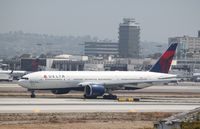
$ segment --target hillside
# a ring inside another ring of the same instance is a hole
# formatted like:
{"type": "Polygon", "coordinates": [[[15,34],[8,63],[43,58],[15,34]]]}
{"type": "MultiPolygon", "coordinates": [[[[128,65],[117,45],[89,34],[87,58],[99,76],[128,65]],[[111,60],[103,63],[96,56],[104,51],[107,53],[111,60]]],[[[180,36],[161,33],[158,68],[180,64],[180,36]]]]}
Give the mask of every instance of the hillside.
{"type": "MultiPolygon", "coordinates": [[[[83,54],[84,48],[83,50],[84,46],[83,45],[85,41],[98,41],[98,38],[94,37],[86,36],[76,36],[78,37],[72,36],[55,36],[43,34],[27,33],[25,33],[21,31],[16,31],[18,32],[0,33],[0,59],[10,57],[19,56],[26,53],[27,54],[31,54],[34,56],[38,56],[42,54],[48,54],[46,53],[53,54],[61,54],[65,53],[70,54],[83,54]]],[[[141,54],[145,56],[158,52],[160,52],[166,49],[167,44],[161,45],[161,43],[151,42],[145,41],[141,41],[141,54]]]]}

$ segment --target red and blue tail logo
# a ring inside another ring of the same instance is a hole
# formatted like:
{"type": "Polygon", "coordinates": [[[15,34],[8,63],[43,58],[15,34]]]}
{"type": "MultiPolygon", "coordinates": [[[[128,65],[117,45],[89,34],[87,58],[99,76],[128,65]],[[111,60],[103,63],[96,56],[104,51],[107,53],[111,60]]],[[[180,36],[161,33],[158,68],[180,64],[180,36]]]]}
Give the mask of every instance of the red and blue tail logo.
{"type": "Polygon", "coordinates": [[[178,43],[172,43],[167,50],[160,58],[156,63],[150,70],[152,72],[168,73],[170,67],[172,62],[173,56],[174,58],[175,53],[178,43]]]}

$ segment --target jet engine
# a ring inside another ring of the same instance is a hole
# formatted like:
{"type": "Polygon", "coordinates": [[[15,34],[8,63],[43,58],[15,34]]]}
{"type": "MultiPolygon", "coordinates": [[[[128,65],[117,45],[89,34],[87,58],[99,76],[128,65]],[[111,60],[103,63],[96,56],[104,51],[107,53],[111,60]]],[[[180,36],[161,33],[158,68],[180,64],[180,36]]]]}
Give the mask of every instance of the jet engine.
{"type": "Polygon", "coordinates": [[[87,98],[96,98],[98,96],[102,96],[105,92],[105,87],[103,85],[97,84],[91,84],[93,85],[89,85],[85,86],[84,93],[84,97],[87,98]]]}
{"type": "Polygon", "coordinates": [[[71,90],[65,89],[60,89],[56,90],[52,90],[51,92],[54,94],[65,94],[69,92],[71,90]]]}

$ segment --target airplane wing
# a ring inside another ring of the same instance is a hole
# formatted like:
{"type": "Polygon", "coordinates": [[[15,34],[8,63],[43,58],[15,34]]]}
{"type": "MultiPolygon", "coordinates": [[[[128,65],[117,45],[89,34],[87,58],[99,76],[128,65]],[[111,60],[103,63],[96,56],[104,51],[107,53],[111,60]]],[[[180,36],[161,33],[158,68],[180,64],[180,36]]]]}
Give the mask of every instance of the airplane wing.
{"type": "Polygon", "coordinates": [[[163,83],[176,82],[179,80],[177,79],[156,79],[154,80],[132,80],[128,81],[126,80],[122,81],[124,80],[115,81],[117,80],[113,81],[105,81],[103,82],[99,81],[89,82],[85,82],[79,83],[79,86],[95,85],[103,85],[107,88],[111,87],[109,86],[118,85],[122,85],[120,86],[127,85],[135,85],[144,83],[148,84],[147,83],[155,84],[156,83],[163,83]]]}
{"type": "Polygon", "coordinates": [[[158,80],[135,80],[131,81],[133,80],[129,81],[125,81],[113,82],[108,82],[104,84],[106,85],[126,85],[130,84],[128,85],[134,84],[149,83],[163,83],[176,82],[179,80],[177,79],[160,79],[158,80]]]}

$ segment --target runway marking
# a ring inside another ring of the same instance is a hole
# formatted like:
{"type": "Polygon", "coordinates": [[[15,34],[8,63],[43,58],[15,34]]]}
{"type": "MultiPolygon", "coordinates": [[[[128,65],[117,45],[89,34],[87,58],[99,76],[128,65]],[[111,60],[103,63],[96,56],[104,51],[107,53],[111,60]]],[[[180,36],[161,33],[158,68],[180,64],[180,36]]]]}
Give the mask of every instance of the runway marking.
{"type": "Polygon", "coordinates": [[[32,111],[35,113],[39,113],[40,111],[40,109],[38,108],[36,108],[32,111]]]}
{"type": "Polygon", "coordinates": [[[130,113],[134,112],[137,112],[137,110],[133,109],[132,109],[127,112],[132,112],[130,113]]]}

